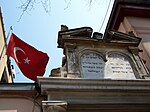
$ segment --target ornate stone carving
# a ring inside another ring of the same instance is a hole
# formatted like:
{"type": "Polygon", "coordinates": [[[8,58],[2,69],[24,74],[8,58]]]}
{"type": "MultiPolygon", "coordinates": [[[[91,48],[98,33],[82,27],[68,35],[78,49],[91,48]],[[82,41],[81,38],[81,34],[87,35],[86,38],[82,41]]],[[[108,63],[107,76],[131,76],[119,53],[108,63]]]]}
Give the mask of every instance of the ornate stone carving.
{"type": "Polygon", "coordinates": [[[42,104],[43,112],[66,112],[67,108],[67,102],[63,101],[42,101],[42,104]]]}

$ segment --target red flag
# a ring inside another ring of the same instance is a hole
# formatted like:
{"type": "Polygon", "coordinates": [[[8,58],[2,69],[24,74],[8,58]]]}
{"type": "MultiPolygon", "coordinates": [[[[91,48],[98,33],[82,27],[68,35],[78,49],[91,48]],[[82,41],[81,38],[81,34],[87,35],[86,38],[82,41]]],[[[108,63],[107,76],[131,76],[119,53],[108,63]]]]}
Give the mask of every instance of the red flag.
{"type": "Polygon", "coordinates": [[[14,34],[12,33],[11,37],[10,38],[8,46],[6,52],[6,54],[12,57],[15,61],[20,69],[24,75],[30,79],[35,81],[37,76],[42,76],[44,75],[46,66],[48,62],[49,58],[47,54],[40,51],[39,51],[33,47],[26,43],[20,39],[14,34]]]}

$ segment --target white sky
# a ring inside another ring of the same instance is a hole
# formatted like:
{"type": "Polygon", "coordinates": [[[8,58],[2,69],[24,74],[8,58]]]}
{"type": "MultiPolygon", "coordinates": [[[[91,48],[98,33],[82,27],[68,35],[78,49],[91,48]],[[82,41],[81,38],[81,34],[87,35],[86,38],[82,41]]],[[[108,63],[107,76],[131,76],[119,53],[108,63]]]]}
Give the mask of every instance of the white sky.
{"type": "MultiPolygon", "coordinates": [[[[68,5],[68,4],[70,0],[51,0],[51,6],[49,14],[47,14],[40,3],[35,4],[34,8],[28,13],[30,14],[25,13],[19,22],[17,22],[22,12],[21,10],[17,8],[21,5],[21,1],[21,0],[0,0],[0,4],[2,11],[6,35],[8,34],[9,28],[11,25],[13,27],[13,31],[16,35],[27,43],[39,50],[44,52],[48,54],[50,58],[50,59],[46,68],[46,73],[45,71],[44,77],[48,77],[50,75],[50,71],[54,68],[57,68],[61,66],[62,59],[63,53],[62,54],[63,49],[57,48],[57,44],[58,32],[59,31],[62,24],[67,25],[70,29],[87,26],[92,27],[94,32],[99,32],[101,26],[105,16],[110,0],[93,0],[93,1],[90,7],[89,5],[89,1],[91,0],[71,0],[71,4],[68,5]]],[[[13,59],[11,59],[12,63],[15,67],[16,74],[15,78],[15,82],[34,82],[24,77],[24,76],[19,69],[13,59]]],[[[102,30],[100,31],[102,34],[105,30],[106,25],[111,11],[114,0],[111,0],[111,4],[109,8],[109,11],[106,18],[105,19],[105,25],[104,23],[102,30]]],[[[26,1],[27,0],[23,0],[22,1],[26,1]]],[[[35,1],[39,1],[41,0],[37,0],[35,1]]]]}

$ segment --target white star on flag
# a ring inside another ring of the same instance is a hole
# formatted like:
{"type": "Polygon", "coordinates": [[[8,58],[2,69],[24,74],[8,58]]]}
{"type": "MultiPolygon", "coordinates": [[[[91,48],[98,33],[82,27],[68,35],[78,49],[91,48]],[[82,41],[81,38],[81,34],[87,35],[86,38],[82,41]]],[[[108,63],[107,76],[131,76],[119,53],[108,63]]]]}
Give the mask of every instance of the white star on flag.
{"type": "Polygon", "coordinates": [[[29,64],[30,60],[29,61],[28,56],[25,60],[24,58],[25,63],[24,61],[25,64],[29,64]]]}

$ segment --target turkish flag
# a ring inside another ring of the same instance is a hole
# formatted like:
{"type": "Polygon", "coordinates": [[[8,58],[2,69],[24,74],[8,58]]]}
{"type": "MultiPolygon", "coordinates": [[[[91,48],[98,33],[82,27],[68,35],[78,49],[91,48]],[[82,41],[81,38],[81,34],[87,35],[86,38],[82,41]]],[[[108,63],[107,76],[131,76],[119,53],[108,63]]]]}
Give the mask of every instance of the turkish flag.
{"type": "Polygon", "coordinates": [[[20,39],[14,34],[12,33],[11,37],[10,38],[6,52],[7,55],[12,57],[15,61],[22,72],[26,77],[30,79],[35,81],[37,76],[42,76],[44,75],[46,66],[48,62],[49,58],[47,54],[40,51],[39,51],[33,47],[26,43],[20,39]]]}

